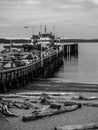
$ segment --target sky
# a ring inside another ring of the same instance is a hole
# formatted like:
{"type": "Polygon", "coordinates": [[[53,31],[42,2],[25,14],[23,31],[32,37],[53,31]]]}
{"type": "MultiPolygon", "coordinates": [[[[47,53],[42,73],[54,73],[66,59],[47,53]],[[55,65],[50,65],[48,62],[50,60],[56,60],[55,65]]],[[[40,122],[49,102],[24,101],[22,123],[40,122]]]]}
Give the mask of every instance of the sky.
{"type": "Polygon", "coordinates": [[[55,35],[65,38],[86,38],[90,39],[93,38],[98,38],[98,0],[0,0],[0,37],[3,38],[30,38],[34,32],[36,34],[40,29],[41,24],[42,26],[42,31],[44,30],[44,26],[47,25],[47,30],[49,31],[53,31],[53,26],[55,26],[55,35]]]}

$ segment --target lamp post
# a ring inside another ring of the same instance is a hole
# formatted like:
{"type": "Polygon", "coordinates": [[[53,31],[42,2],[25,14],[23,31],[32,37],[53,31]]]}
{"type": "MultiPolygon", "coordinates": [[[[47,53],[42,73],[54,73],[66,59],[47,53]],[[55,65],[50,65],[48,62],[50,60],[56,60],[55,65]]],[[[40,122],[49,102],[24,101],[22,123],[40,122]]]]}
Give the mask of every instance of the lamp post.
{"type": "MultiPolygon", "coordinates": [[[[42,46],[41,39],[40,39],[41,51],[41,67],[43,67],[43,61],[42,50],[42,46]]],[[[42,24],[40,27],[40,38],[42,38],[42,24]]]]}

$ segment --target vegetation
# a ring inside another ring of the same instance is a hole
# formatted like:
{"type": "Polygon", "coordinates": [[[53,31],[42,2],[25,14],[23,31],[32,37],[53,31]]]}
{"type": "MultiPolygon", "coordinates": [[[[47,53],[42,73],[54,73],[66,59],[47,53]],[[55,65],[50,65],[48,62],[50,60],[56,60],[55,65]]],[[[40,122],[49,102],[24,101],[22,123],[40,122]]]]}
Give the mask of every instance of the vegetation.
{"type": "Polygon", "coordinates": [[[98,39],[62,39],[59,41],[64,42],[78,42],[76,43],[81,42],[81,43],[84,42],[98,42],[98,39]]]}
{"type": "MultiPolygon", "coordinates": [[[[11,42],[14,43],[31,43],[31,40],[29,39],[11,39],[11,42]]],[[[10,39],[6,39],[0,38],[0,44],[3,43],[10,43],[10,39]]]]}

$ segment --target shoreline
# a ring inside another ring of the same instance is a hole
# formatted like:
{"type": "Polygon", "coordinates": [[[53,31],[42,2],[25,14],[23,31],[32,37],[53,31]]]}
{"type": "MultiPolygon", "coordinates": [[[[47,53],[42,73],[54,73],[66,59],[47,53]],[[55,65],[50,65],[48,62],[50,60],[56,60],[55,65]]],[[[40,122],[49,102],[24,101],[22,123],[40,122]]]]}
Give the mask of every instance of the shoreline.
{"type": "Polygon", "coordinates": [[[46,92],[44,91],[49,92],[61,92],[59,93],[64,92],[68,92],[66,93],[72,92],[70,93],[74,92],[72,93],[76,92],[77,93],[81,92],[85,93],[83,92],[88,93],[98,93],[98,84],[84,83],[68,82],[58,82],[60,83],[52,81],[43,79],[44,80],[33,81],[35,82],[30,83],[24,87],[23,87],[19,89],[13,89],[9,92],[8,92],[4,94],[8,94],[20,92],[32,92],[30,91],[35,92],[44,92],[42,91],[46,92]]]}
{"type": "MultiPolygon", "coordinates": [[[[35,90],[40,91],[56,91],[57,92],[58,91],[63,92],[61,91],[66,92],[66,91],[69,92],[96,92],[94,93],[98,92],[98,84],[94,84],[82,83],[71,83],[73,82],[69,83],[65,83],[61,82],[60,83],[48,80],[42,80],[44,81],[40,80],[38,81],[36,81],[27,85],[24,89],[23,87],[23,90],[28,90],[37,91],[35,90]]],[[[22,88],[21,89],[22,91],[22,88]]]]}
{"type": "MultiPolygon", "coordinates": [[[[12,112],[16,114],[19,114],[19,116],[18,118],[14,118],[8,117],[6,118],[10,121],[8,123],[3,119],[0,118],[0,130],[7,130],[7,128],[6,126],[8,125],[9,130],[28,130],[26,129],[33,130],[54,130],[55,127],[58,126],[72,125],[76,125],[88,123],[93,123],[97,122],[98,118],[98,115],[95,113],[98,113],[98,107],[82,106],[82,108],[78,110],[69,113],[65,113],[57,115],[51,116],[53,117],[48,117],[34,121],[26,122],[22,122],[22,116],[25,114],[30,114],[32,111],[32,109],[28,110],[11,109],[11,113],[12,112]],[[2,126],[3,124],[3,128],[2,126]],[[5,128],[4,126],[5,124],[5,128]]],[[[87,97],[92,96],[96,96],[98,97],[98,84],[88,84],[82,83],[84,84],[78,83],[59,83],[51,82],[48,80],[44,80],[42,81],[38,81],[31,83],[25,87],[15,90],[13,90],[3,95],[9,94],[22,93],[40,93],[44,92],[49,93],[65,93],[67,98],[67,96],[72,96],[83,95],[87,97]],[[78,90],[75,89],[79,88],[78,89],[78,90]],[[95,91],[96,89],[97,91],[95,91]]],[[[98,100],[95,101],[98,102],[98,100]]]]}

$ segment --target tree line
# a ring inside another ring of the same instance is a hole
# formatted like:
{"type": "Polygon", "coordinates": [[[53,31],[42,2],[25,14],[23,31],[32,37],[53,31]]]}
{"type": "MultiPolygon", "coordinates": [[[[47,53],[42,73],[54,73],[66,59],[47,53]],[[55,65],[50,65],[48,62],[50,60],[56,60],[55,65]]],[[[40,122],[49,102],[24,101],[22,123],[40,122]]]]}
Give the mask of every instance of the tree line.
{"type": "Polygon", "coordinates": [[[29,39],[6,39],[0,38],[0,44],[3,43],[31,43],[31,40],[29,39]]]}
{"type": "MultiPolygon", "coordinates": [[[[0,44],[3,43],[31,43],[31,39],[8,39],[0,38],[0,44]]],[[[60,42],[64,42],[64,43],[68,42],[66,43],[71,42],[78,42],[76,43],[83,42],[98,42],[98,39],[61,39],[60,42]]]]}

